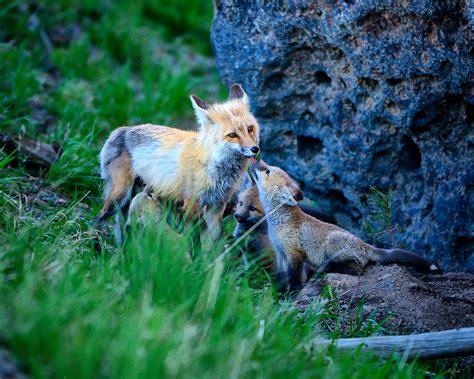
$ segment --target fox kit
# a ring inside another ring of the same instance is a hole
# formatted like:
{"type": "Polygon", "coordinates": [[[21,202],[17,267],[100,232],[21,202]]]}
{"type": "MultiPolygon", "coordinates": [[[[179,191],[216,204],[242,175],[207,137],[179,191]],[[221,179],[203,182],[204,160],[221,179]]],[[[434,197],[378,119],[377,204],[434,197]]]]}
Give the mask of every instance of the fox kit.
{"type": "MultiPolygon", "coordinates": [[[[234,217],[237,222],[233,235],[237,238],[248,230],[262,218],[264,217],[265,212],[259,197],[259,193],[256,184],[252,182],[250,187],[241,191],[238,195],[234,217]]],[[[336,223],[334,218],[323,213],[311,206],[302,203],[298,205],[304,212],[323,221],[327,222],[336,223]]],[[[264,228],[259,230],[266,230],[266,223],[263,223],[264,228]]]]}
{"type": "Polygon", "coordinates": [[[293,180],[280,168],[269,166],[261,160],[254,165],[254,170],[260,197],[266,213],[269,213],[268,222],[270,240],[277,254],[277,281],[284,284],[288,283],[291,290],[299,289],[302,283],[303,263],[307,260],[317,268],[329,261],[345,264],[350,264],[359,274],[370,261],[380,264],[398,263],[415,267],[424,271],[439,271],[438,267],[412,252],[400,249],[381,249],[368,244],[349,232],[335,225],[323,222],[304,213],[297,205],[297,201],[303,198],[302,192],[293,180]]]}
{"type": "MultiPolygon", "coordinates": [[[[233,215],[237,223],[232,236],[236,239],[240,237],[245,233],[264,217],[264,213],[263,208],[258,196],[258,190],[254,185],[250,188],[239,193],[236,206],[236,210],[233,215]]],[[[243,255],[245,264],[247,264],[249,254],[261,259],[264,267],[271,271],[275,270],[273,255],[273,250],[268,235],[267,225],[264,221],[253,230],[249,240],[245,245],[243,255]]]]}
{"type": "MultiPolygon", "coordinates": [[[[265,212],[259,197],[258,187],[252,182],[249,188],[239,193],[235,211],[233,216],[237,222],[232,236],[237,239],[251,228],[265,216],[265,212]]],[[[265,221],[256,227],[252,232],[251,239],[245,246],[244,257],[250,252],[265,257],[265,266],[275,272],[275,262],[273,249],[269,238],[267,222],[265,221]],[[270,251],[272,256],[267,256],[270,251]]],[[[321,213],[313,207],[307,205],[301,204],[301,208],[307,213],[315,217],[322,218],[326,220],[331,218],[321,213]]],[[[312,275],[312,269],[306,264],[305,271],[305,277],[308,278],[312,275]]]]}
{"type": "Polygon", "coordinates": [[[187,205],[197,204],[204,217],[211,238],[215,239],[219,235],[222,213],[227,201],[239,186],[242,175],[248,164],[248,159],[256,156],[259,151],[259,125],[249,109],[248,97],[239,85],[235,84],[231,88],[228,101],[221,104],[208,104],[196,96],[191,96],[191,100],[199,125],[199,131],[186,131],[164,126],[147,124],[131,127],[120,127],[111,133],[100,153],[101,175],[105,182],[105,203],[97,218],[99,226],[109,217],[116,212],[116,207],[126,207],[135,180],[140,179],[157,197],[182,202],[187,205]]]}

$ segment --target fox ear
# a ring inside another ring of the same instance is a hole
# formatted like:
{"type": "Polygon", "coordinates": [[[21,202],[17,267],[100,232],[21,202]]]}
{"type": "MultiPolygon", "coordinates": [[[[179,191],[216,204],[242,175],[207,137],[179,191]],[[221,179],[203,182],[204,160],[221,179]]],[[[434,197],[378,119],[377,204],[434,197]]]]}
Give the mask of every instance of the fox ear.
{"type": "Polygon", "coordinates": [[[208,111],[209,107],[209,104],[205,102],[205,101],[194,95],[190,96],[191,101],[198,123],[202,126],[204,126],[209,123],[209,115],[208,111]]]}
{"type": "Polygon", "coordinates": [[[282,203],[292,206],[296,206],[298,204],[294,197],[294,196],[290,188],[285,186],[280,191],[279,196],[280,194],[280,199],[282,203]]]}
{"type": "Polygon", "coordinates": [[[304,199],[304,195],[300,188],[295,184],[294,183],[292,187],[294,195],[293,196],[296,201],[302,201],[304,199]]]}
{"type": "Polygon", "coordinates": [[[229,96],[229,100],[240,100],[246,104],[248,104],[248,97],[244,90],[243,89],[239,84],[233,84],[230,89],[229,96]]]}

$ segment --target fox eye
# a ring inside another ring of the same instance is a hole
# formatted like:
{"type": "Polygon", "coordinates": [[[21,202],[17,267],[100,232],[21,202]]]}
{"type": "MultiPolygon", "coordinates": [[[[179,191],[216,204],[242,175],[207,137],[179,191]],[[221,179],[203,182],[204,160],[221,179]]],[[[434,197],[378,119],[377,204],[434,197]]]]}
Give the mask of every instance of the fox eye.
{"type": "Polygon", "coordinates": [[[248,132],[250,133],[254,131],[254,126],[252,125],[251,124],[248,128],[248,132]]]}
{"type": "Polygon", "coordinates": [[[256,211],[257,210],[254,206],[250,206],[249,209],[251,211],[256,211]]]}
{"type": "Polygon", "coordinates": [[[266,171],[267,176],[271,175],[270,174],[270,170],[268,168],[266,171]]]}
{"type": "Polygon", "coordinates": [[[243,202],[241,200],[239,203],[239,206],[242,206],[243,204],[243,202]]]}
{"type": "Polygon", "coordinates": [[[231,133],[226,136],[233,139],[238,137],[236,133],[231,133]]]}

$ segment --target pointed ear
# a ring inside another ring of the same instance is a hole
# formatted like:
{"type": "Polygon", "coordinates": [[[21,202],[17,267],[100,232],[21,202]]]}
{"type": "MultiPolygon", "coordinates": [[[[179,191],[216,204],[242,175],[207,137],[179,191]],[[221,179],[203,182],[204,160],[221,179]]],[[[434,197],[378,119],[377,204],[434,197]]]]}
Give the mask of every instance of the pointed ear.
{"type": "Polygon", "coordinates": [[[289,187],[284,186],[280,191],[279,196],[280,194],[280,199],[282,203],[292,206],[296,206],[298,204],[296,200],[294,199],[293,194],[289,187]]]}
{"type": "Polygon", "coordinates": [[[302,201],[304,199],[304,195],[300,188],[295,184],[293,184],[292,189],[294,194],[293,196],[296,201],[302,201]]]}
{"type": "Polygon", "coordinates": [[[190,96],[191,101],[198,123],[202,126],[204,126],[209,123],[209,112],[208,114],[209,105],[205,101],[194,95],[190,96]]]}
{"type": "Polygon", "coordinates": [[[246,104],[248,104],[248,97],[244,90],[243,89],[239,84],[233,84],[230,89],[229,96],[229,100],[240,100],[246,104]]]}

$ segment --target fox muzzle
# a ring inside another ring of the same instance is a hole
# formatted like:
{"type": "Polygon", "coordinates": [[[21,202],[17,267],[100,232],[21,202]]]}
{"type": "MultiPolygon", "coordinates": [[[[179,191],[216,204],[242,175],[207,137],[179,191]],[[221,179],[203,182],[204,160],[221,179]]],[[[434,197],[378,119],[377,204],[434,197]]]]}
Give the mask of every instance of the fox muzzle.
{"type": "Polygon", "coordinates": [[[241,153],[245,156],[249,158],[251,158],[256,157],[256,156],[260,150],[260,148],[259,147],[255,145],[256,146],[241,148],[241,153]]]}

